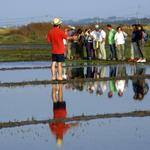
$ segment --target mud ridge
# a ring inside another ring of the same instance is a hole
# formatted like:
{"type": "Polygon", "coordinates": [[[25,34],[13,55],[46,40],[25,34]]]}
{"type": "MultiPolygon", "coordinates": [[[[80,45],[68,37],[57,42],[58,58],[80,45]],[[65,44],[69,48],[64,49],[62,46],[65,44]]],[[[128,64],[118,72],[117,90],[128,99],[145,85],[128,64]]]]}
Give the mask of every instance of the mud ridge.
{"type": "Polygon", "coordinates": [[[32,125],[45,124],[57,122],[73,122],[88,121],[100,119],[104,119],[121,118],[127,118],[128,116],[128,118],[132,117],[130,118],[143,117],[150,117],[150,111],[133,111],[135,112],[120,113],[104,114],[91,115],[87,116],[84,115],[71,117],[70,118],[58,119],[41,120],[32,120],[11,122],[12,121],[6,122],[0,122],[0,129],[7,128],[11,128],[23,126],[32,125]]]}
{"type": "Polygon", "coordinates": [[[143,75],[134,75],[118,77],[105,77],[97,79],[88,78],[84,79],[86,78],[77,78],[68,80],[64,80],[60,81],[56,80],[52,81],[53,80],[36,80],[30,81],[14,82],[0,82],[0,87],[16,87],[21,86],[38,85],[42,85],[57,84],[73,84],[78,83],[93,82],[103,81],[118,80],[126,80],[131,79],[129,80],[142,79],[150,79],[150,74],[147,74],[143,75]]]}

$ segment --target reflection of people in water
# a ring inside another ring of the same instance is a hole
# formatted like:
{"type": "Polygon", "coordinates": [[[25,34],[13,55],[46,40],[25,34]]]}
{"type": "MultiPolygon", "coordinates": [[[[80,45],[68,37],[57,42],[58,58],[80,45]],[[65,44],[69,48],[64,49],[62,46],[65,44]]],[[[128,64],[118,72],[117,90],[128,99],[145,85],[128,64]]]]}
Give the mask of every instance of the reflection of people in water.
{"type": "Polygon", "coordinates": [[[94,78],[94,74],[92,66],[87,66],[86,70],[86,74],[85,77],[88,78],[94,78]]]}
{"type": "MultiPolygon", "coordinates": [[[[65,119],[67,116],[66,102],[64,101],[63,100],[63,93],[62,84],[56,84],[54,85],[53,83],[52,88],[52,92],[53,108],[53,119],[65,119]]],[[[50,129],[54,136],[56,136],[56,141],[57,145],[60,145],[61,146],[63,142],[63,137],[66,132],[72,127],[76,126],[78,124],[76,123],[72,123],[72,124],[70,123],[68,124],[62,121],[55,121],[57,122],[53,122],[49,124],[50,129]]]]}
{"type": "MultiPolygon", "coordinates": [[[[148,93],[149,89],[149,87],[147,83],[146,84],[146,79],[142,78],[144,79],[136,78],[138,79],[134,79],[132,82],[134,94],[133,98],[136,100],[143,100],[145,95],[148,93]]],[[[146,71],[146,69],[142,66],[136,65],[138,66],[133,66],[136,67],[132,70],[134,70],[134,75],[144,75],[146,71]]]]}
{"type": "Polygon", "coordinates": [[[80,68],[72,68],[72,77],[73,79],[78,78],[84,78],[84,68],[82,67],[78,67],[80,68]]]}
{"type": "MultiPolygon", "coordinates": [[[[110,80],[109,83],[109,89],[108,96],[110,99],[113,95],[113,93],[117,91],[116,88],[115,81],[114,80],[110,80]]],[[[116,77],[116,66],[114,65],[115,66],[110,66],[109,75],[110,79],[112,77],[116,77]]]]}
{"type": "MultiPolygon", "coordinates": [[[[98,96],[103,95],[107,88],[107,81],[99,81],[98,83],[97,81],[97,86],[96,95],[98,96]]],[[[100,74],[99,72],[100,75],[100,78],[102,78],[106,77],[106,66],[101,66],[100,70],[100,74]]]]}
{"type": "MultiPolygon", "coordinates": [[[[121,96],[119,97],[123,96],[124,91],[126,86],[126,80],[117,80],[116,79],[115,84],[118,94],[118,96],[121,96]]],[[[126,75],[126,67],[123,65],[118,65],[117,70],[117,77],[126,77],[127,73],[126,75]]]]}

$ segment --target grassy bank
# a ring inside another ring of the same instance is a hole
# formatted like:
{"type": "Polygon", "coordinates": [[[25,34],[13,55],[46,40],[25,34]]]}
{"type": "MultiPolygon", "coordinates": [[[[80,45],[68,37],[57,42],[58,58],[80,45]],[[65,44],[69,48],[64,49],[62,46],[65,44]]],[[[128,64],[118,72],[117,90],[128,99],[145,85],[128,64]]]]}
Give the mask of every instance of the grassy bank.
{"type": "MultiPolygon", "coordinates": [[[[40,50],[31,49],[33,50],[0,50],[0,62],[6,62],[23,61],[50,61],[51,59],[51,57],[50,50],[46,49],[40,50]]],[[[149,63],[150,61],[150,47],[146,47],[144,53],[145,56],[149,63]]],[[[125,53],[127,59],[130,58],[130,49],[128,48],[125,53]]],[[[101,62],[97,60],[91,60],[93,61],[89,61],[87,62],[98,64],[99,63],[101,62]]],[[[79,60],[77,61],[75,60],[70,62],[76,62],[83,63],[81,62],[86,62],[88,61],[84,60],[79,60]]],[[[109,61],[105,61],[100,63],[118,63],[114,61],[115,62],[109,61]]],[[[108,55],[109,51],[107,48],[107,53],[108,55]]]]}
{"type": "Polygon", "coordinates": [[[0,50],[0,62],[6,62],[21,61],[40,61],[49,60],[51,59],[51,55],[49,51],[50,50],[0,50]]]}

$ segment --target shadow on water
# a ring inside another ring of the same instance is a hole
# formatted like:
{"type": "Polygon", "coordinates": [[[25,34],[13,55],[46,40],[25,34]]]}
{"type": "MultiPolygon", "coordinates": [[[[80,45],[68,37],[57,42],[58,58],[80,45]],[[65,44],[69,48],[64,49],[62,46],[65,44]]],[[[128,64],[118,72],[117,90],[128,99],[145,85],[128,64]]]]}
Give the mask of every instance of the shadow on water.
{"type": "Polygon", "coordinates": [[[9,148],[21,149],[22,145],[26,149],[34,148],[39,149],[57,149],[57,145],[63,149],[84,149],[89,150],[93,148],[97,150],[101,149],[127,149],[126,142],[133,149],[148,148],[150,135],[149,132],[150,114],[149,87],[150,81],[144,76],[149,74],[146,67],[143,65],[136,65],[128,66],[121,64],[123,65],[115,65],[107,66],[103,65],[99,66],[75,67],[65,67],[63,70],[63,77],[67,80],[63,84],[56,82],[51,84],[50,80],[42,84],[32,84],[33,82],[29,84],[15,85],[4,85],[0,87],[0,93],[1,101],[0,112],[1,116],[0,123],[0,141],[3,149],[11,149],[9,148]],[[7,141],[12,141],[9,145],[7,141]]]}

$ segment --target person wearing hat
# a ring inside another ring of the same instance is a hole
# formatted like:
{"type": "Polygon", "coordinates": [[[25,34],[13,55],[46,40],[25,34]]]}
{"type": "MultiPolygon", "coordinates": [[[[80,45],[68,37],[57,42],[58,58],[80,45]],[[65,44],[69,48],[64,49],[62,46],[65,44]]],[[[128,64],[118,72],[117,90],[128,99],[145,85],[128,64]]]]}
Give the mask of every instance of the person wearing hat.
{"type": "MultiPolygon", "coordinates": [[[[73,48],[73,41],[75,40],[71,39],[69,41],[68,39],[67,45],[67,49],[66,56],[68,60],[74,59],[73,58],[73,53],[74,55],[73,48]]],[[[68,28],[68,29],[67,33],[69,37],[73,37],[75,35],[76,29],[74,26],[69,25],[68,28]]]]}
{"type": "Polygon", "coordinates": [[[52,93],[53,109],[53,119],[54,121],[49,123],[49,126],[50,130],[56,139],[56,143],[58,146],[62,146],[63,142],[64,135],[68,132],[69,129],[73,128],[78,126],[78,123],[77,122],[71,123],[67,123],[62,119],[67,119],[67,112],[66,103],[63,99],[63,85],[61,84],[52,84],[52,93]],[[58,121],[55,121],[56,120],[58,121]]]}
{"type": "Polygon", "coordinates": [[[52,22],[53,26],[52,29],[49,30],[47,36],[47,40],[49,44],[50,42],[52,50],[51,52],[52,54],[52,64],[51,68],[52,72],[52,80],[63,80],[62,75],[62,64],[65,60],[64,53],[65,52],[64,39],[67,40],[67,35],[60,27],[62,23],[62,21],[58,18],[54,18],[52,22]],[[56,66],[58,67],[58,71],[56,70],[56,66]]]}
{"type": "Polygon", "coordinates": [[[95,30],[91,32],[91,34],[93,38],[93,48],[95,52],[94,53],[94,54],[97,59],[101,59],[102,58],[100,48],[100,29],[99,25],[95,25],[95,30]]]}
{"type": "Polygon", "coordinates": [[[100,29],[100,49],[102,60],[106,60],[106,52],[105,45],[106,37],[106,33],[102,27],[100,29]]]}
{"type": "MultiPolygon", "coordinates": [[[[52,87],[52,92],[53,108],[53,119],[65,119],[67,116],[66,102],[64,101],[63,100],[63,85],[61,84],[53,84],[52,87]]],[[[53,122],[49,123],[49,127],[52,133],[56,138],[56,141],[57,145],[61,146],[63,143],[63,137],[66,132],[71,128],[71,125],[69,124],[67,124],[63,121],[56,121],[58,122],[53,122]]]]}

